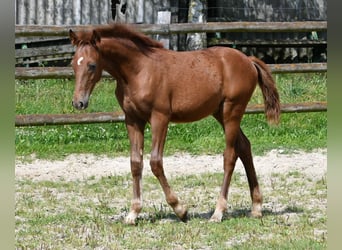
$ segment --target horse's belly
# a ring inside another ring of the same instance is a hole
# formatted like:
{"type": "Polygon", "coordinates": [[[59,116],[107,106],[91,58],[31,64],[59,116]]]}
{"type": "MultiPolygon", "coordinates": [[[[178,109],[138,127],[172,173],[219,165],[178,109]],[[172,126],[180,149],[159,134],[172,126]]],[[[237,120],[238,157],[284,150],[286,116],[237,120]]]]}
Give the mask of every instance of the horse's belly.
{"type": "Polygon", "coordinates": [[[215,113],[218,109],[221,102],[220,98],[213,96],[212,98],[200,99],[189,99],[191,98],[181,100],[181,103],[173,103],[172,109],[171,122],[189,122],[196,121],[215,113]]]}

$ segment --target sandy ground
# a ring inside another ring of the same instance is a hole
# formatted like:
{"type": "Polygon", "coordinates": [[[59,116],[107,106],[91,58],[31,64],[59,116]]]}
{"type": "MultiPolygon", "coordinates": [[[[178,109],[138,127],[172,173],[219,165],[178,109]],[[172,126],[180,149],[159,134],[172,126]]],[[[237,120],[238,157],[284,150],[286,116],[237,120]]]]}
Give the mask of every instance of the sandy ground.
{"type": "MultiPolygon", "coordinates": [[[[35,181],[50,180],[62,180],[69,181],[86,179],[90,177],[99,178],[103,176],[128,174],[130,171],[129,162],[129,158],[125,157],[120,157],[110,158],[106,156],[96,156],[89,154],[75,154],[69,156],[62,160],[51,161],[32,158],[29,162],[16,159],[15,174],[17,179],[30,179],[35,181]]],[[[268,153],[264,156],[254,156],[254,162],[258,176],[268,176],[277,173],[282,173],[298,171],[314,179],[319,179],[326,175],[327,169],[327,149],[320,149],[313,152],[305,153],[300,151],[290,154],[285,154],[281,151],[273,150],[268,153]]],[[[206,155],[194,156],[187,154],[177,154],[172,156],[164,157],[164,168],[167,176],[198,174],[208,172],[223,172],[222,164],[223,160],[222,155],[206,155]]],[[[144,175],[152,175],[151,171],[149,167],[149,155],[146,155],[144,162],[144,175]]],[[[242,163],[238,160],[235,171],[244,173],[242,163]]]]}

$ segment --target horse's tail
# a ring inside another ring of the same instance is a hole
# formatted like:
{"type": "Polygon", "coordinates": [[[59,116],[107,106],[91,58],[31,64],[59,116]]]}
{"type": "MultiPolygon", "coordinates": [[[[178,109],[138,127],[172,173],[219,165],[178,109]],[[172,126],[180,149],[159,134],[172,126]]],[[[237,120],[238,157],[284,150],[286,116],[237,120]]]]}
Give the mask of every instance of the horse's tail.
{"type": "Polygon", "coordinates": [[[271,74],[269,67],[262,61],[256,58],[257,57],[249,56],[250,59],[256,68],[258,72],[258,82],[262,92],[265,106],[265,112],[267,120],[269,124],[278,124],[280,119],[280,104],[279,95],[276,87],[275,82],[271,74]]]}

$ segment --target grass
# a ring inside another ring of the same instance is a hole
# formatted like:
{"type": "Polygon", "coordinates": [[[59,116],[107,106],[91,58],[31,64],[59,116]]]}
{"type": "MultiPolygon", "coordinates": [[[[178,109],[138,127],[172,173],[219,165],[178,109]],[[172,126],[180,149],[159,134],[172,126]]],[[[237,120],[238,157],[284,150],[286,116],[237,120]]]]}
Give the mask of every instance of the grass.
{"type": "Polygon", "coordinates": [[[263,188],[264,198],[264,215],[262,219],[255,219],[248,217],[250,202],[246,177],[234,174],[229,197],[229,207],[222,223],[212,224],[207,221],[214,207],[222,178],[222,174],[209,174],[174,177],[169,181],[184,202],[188,205],[190,219],[186,224],[179,221],[164,200],[161,189],[155,178],[151,176],[144,177],[144,208],[135,227],[125,225],[122,221],[129,208],[130,192],[126,191],[130,186],[131,179],[130,175],[104,177],[100,179],[90,178],[84,181],[60,182],[20,180],[16,182],[16,234],[16,249],[225,249],[229,248],[238,249],[325,249],[327,245],[326,207],[327,193],[327,185],[325,177],[320,180],[312,180],[300,173],[280,174],[261,178],[261,183],[265,183],[263,188]],[[266,183],[276,183],[272,186],[266,183]]]}
{"type": "MultiPolygon", "coordinates": [[[[72,153],[88,153],[112,155],[129,155],[129,146],[125,126],[121,123],[113,124],[100,124],[28,127],[16,127],[16,155],[21,156],[28,156],[33,154],[40,158],[60,158],[72,153]]],[[[269,127],[263,114],[253,115],[245,115],[242,122],[242,128],[251,141],[254,154],[259,155],[276,148],[288,151],[296,149],[309,151],[318,148],[325,148],[327,137],[327,113],[322,112],[318,113],[302,113],[282,114],[280,127],[269,127]]],[[[25,114],[74,113],[80,112],[73,109],[71,105],[74,84],[73,80],[37,80],[33,81],[16,81],[16,114],[25,114]]],[[[213,154],[222,153],[224,146],[224,136],[221,128],[213,118],[209,117],[201,121],[189,124],[170,124],[168,134],[165,153],[170,155],[180,151],[185,151],[194,154],[213,154]]],[[[326,74],[284,74],[282,75],[275,75],[282,103],[317,101],[327,101],[326,74]]],[[[114,96],[115,83],[106,80],[99,83],[96,87],[91,98],[89,108],[85,112],[115,111],[120,109],[114,96]]],[[[150,129],[148,126],[145,133],[145,151],[150,152],[151,137],[150,129]]],[[[262,97],[258,87],[250,103],[262,103],[262,97]]]]}

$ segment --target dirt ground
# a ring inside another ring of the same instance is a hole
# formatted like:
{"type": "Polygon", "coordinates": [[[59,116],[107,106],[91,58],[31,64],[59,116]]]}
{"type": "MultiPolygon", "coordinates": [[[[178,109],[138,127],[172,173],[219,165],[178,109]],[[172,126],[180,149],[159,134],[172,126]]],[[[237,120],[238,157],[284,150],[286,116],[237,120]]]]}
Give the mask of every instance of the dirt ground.
{"type": "MultiPolygon", "coordinates": [[[[89,154],[72,154],[61,160],[52,161],[37,159],[33,156],[31,161],[23,161],[18,158],[16,159],[15,174],[17,180],[24,179],[29,179],[37,181],[48,180],[62,180],[69,181],[86,179],[90,177],[99,178],[103,176],[128,174],[130,172],[129,157],[120,157],[110,158],[106,156],[97,156],[89,154]]],[[[327,169],[327,149],[320,149],[309,153],[298,151],[290,154],[286,154],[278,150],[273,150],[263,156],[255,156],[254,159],[255,168],[258,176],[268,176],[274,173],[282,173],[298,171],[313,179],[319,179],[326,175],[327,169]]],[[[223,172],[223,160],[222,155],[206,155],[194,156],[187,154],[176,154],[176,155],[164,157],[164,167],[166,175],[170,177],[180,175],[198,174],[208,172],[223,172]]],[[[149,155],[145,155],[144,164],[144,175],[152,175],[149,165],[149,155]]],[[[243,174],[244,170],[241,162],[238,160],[235,170],[243,174]]]]}

